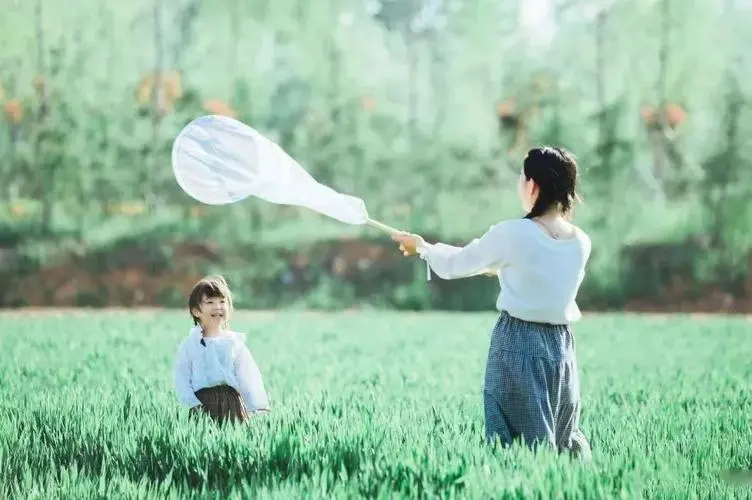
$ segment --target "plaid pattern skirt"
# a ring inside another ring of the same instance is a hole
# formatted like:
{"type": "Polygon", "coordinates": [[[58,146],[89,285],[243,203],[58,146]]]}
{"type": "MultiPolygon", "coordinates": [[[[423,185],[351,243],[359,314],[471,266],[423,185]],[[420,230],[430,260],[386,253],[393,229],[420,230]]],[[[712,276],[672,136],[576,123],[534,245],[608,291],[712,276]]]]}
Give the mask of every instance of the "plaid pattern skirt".
{"type": "Polygon", "coordinates": [[[579,427],[581,407],[580,386],[575,353],[575,340],[569,325],[556,325],[523,321],[502,311],[493,331],[489,349],[484,384],[484,410],[487,441],[498,440],[508,445],[517,440],[531,448],[538,444],[548,445],[560,452],[567,452],[584,461],[589,461],[591,454],[590,445],[579,427]]]}
{"type": "Polygon", "coordinates": [[[228,421],[235,422],[244,422],[249,418],[248,413],[242,400],[238,392],[233,388],[227,385],[220,385],[198,390],[195,394],[202,404],[200,407],[191,409],[191,415],[204,414],[221,424],[228,421]]]}

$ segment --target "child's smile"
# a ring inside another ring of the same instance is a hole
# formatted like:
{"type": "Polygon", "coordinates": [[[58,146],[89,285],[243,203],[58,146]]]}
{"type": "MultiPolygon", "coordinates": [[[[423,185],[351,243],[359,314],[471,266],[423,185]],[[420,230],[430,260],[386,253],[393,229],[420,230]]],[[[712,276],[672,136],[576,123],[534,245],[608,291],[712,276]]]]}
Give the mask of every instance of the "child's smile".
{"type": "Polygon", "coordinates": [[[197,317],[201,324],[209,334],[215,333],[222,328],[226,322],[229,313],[227,301],[224,297],[204,297],[198,311],[194,311],[194,315],[197,317]]]}

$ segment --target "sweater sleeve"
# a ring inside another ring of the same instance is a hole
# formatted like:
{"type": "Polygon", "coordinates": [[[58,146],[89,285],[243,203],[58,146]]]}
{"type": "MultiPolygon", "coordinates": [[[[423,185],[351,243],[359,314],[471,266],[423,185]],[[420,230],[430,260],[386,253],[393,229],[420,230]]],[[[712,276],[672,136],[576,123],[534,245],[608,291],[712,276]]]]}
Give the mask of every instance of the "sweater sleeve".
{"type": "Polygon", "coordinates": [[[268,396],[265,389],[261,373],[250,351],[243,341],[239,341],[239,354],[235,364],[235,373],[239,386],[239,392],[247,408],[253,411],[265,410],[269,408],[268,396]]]}
{"type": "Polygon", "coordinates": [[[191,382],[191,366],[188,347],[189,347],[185,341],[179,346],[175,359],[173,377],[174,387],[179,403],[186,407],[191,408],[202,403],[194,393],[191,382]]]}
{"type": "Polygon", "coordinates": [[[469,277],[479,274],[489,269],[495,269],[502,266],[507,257],[508,240],[504,222],[490,227],[488,231],[463,247],[459,247],[448,245],[442,243],[430,244],[423,242],[417,248],[419,255],[438,276],[444,279],[453,279],[469,277]]]}

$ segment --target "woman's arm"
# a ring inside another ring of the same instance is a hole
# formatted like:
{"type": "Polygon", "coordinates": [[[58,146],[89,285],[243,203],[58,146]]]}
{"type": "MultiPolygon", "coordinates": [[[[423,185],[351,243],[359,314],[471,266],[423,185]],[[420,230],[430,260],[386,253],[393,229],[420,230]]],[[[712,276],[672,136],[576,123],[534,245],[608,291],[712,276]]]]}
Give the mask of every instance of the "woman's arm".
{"type": "Polygon", "coordinates": [[[400,243],[406,254],[417,254],[426,261],[432,270],[440,277],[444,279],[458,279],[486,273],[500,267],[506,259],[508,240],[505,234],[505,227],[503,223],[492,226],[482,237],[475,239],[464,247],[456,247],[442,243],[430,244],[425,242],[421,236],[405,234],[396,235],[392,238],[400,243]]]}

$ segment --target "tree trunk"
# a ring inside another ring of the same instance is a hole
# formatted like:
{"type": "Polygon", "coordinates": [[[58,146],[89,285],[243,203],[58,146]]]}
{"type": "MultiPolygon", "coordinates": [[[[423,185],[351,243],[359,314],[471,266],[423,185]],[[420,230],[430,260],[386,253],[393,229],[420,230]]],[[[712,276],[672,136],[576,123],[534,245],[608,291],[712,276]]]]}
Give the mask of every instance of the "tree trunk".
{"type": "Polygon", "coordinates": [[[162,116],[166,108],[165,95],[163,88],[164,58],[163,29],[163,0],[154,0],[153,9],[154,35],[153,39],[155,56],[153,86],[151,96],[151,105],[152,109],[151,118],[152,130],[151,145],[148,166],[145,172],[145,187],[147,208],[152,213],[156,211],[158,203],[158,198],[156,180],[154,174],[157,170],[159,150],[160,132],[162,116]]]}
{"type": "MultiPolygon", "coordinates": [[[[41,182],[42,186],[42,201],[41,228],[43,235],[51,232],[54,213],[54,191],[57,165],[46,165],[42,156],[42,144],[44,133],[44,127],[48,109],[48,86],[46,81],[42,81],[39,91],[40,102],[36,119],[36,132],[34,140],[34,157],[37,164],[43,171],[41,182]]],[[[37,54],[37,63],[38,77],[43,79],[46,74],[43,21],[43,7],[42,0],[37,0],[35,7],[35,34],[37,54]]]]}

